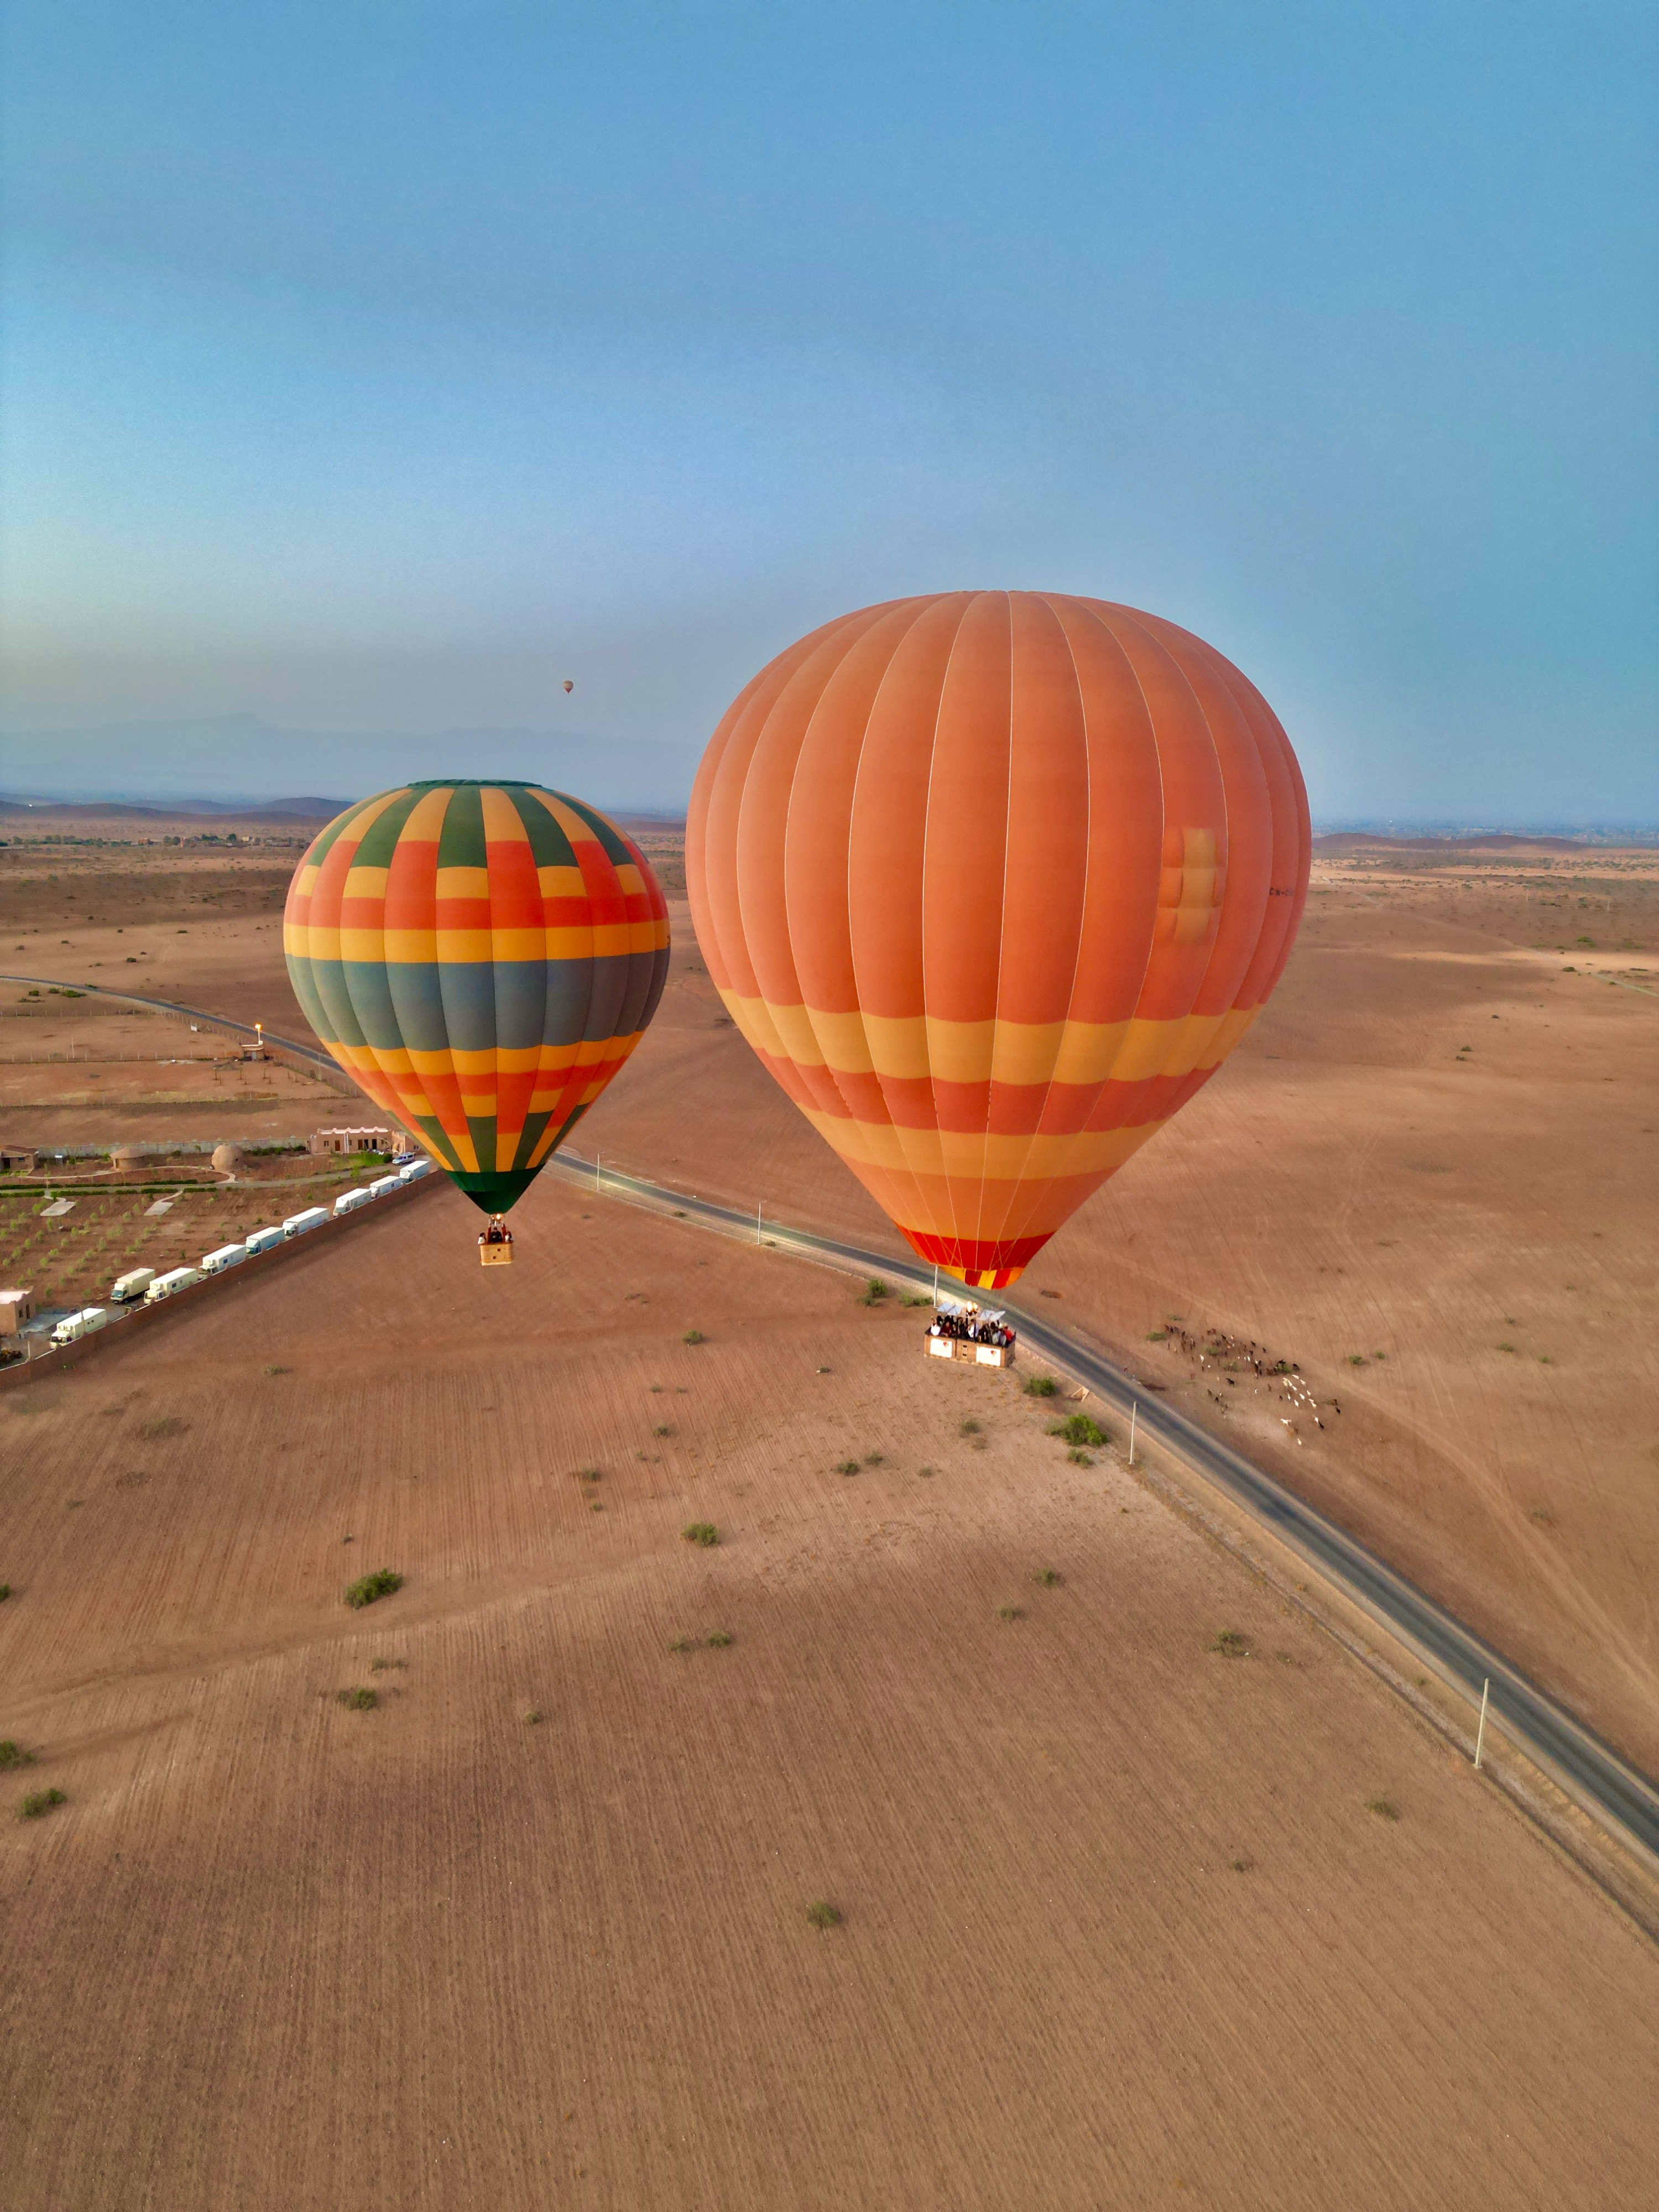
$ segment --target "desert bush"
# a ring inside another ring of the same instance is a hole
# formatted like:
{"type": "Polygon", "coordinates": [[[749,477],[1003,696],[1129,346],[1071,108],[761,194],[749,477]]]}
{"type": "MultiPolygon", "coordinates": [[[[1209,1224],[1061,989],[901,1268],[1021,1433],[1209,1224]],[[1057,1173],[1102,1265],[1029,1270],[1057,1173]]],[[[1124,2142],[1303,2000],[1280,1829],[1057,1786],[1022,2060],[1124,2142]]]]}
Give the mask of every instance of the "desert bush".
{"type": "Polygon", "coordinates": [[[920,1477],[926,1479],[932,1479],[936,1474],[936,1470],[932,1465],[921,1465],[917,1471],[920,1477]]]}
{"type": "Polygon", "coordinates": [[[1230,1863],[1231,1870],[1240,1874],[1245,1874],[1254,1869],[1254,1862],[1247,1856],[1235,1856],[1230,1863]]]}
{"type": "Polygon", "coordinates": [[[288,1374],[292,1371],[287,1365],[273,1363],[265,1364],[264,1371],[267,1376],[276,1376],[288,1374]]]}
{"type": "Polygon", "coordinates": [[[356,1711],[374,1710],[378,1705],[378,1693],[373,1689],[363,1686],[355,1686],[337,1692],[337,1701],[349,1710],[356,1711]]]}
{"type": "Polygon", "coordinates": [[[710,1648],[723,1649],[730,1647],[734,1643],[734,1638],[731,1632],[722,1630],[718,1630],[709,1634],[706,1640],[710,1648]]]}
{"type": "Polygon", "coordinates": [[[884,1464],[884,1455],[878,1451],[866,1454],[863,1463],[867,1468],[876,1468],[884,1464]]]}
{"type": "Polygon", "coordinates": [[[1038,1585],[1047,1588],[1053,1588],[1060,1585],[1064,1578],[1058,1571],[1046,1567],[1036,1571],[1033,1578],[1038,1585]]]}
{"type": "Polygon", "coordinates": [[[370,1671],[376,1672],[396,1668],[402,1669],[407,1668],[408,1662],[405,1659],[384,1656],[376,1656],[370,1661],[370,1671]]]}
{"type": "Polygon", "coordinates": [[[972,1415],[963,1419],[960,1424],[959,1431],[963,1436],[970,1437],[981,1433],[981,1425],[972,1415]]]}
{"type": "Polygon", "coordinates": [[[1082,1467],[1092,1467],[1095,1463],[1093,1455],[1082,1448],[1073,1447],[1069,1449],[1066,1455],[1069,1462],[1082,1467]]]}
{"type": "Polygon", "coordinates": [[[671,1640],[668,1649],[673,1653],[688,1653],[696,1648],[695,1639],[689,1637],[683,1636],[671,1640]]]}
{"type": "Polygon", "coordinates": [[[1166,1340],[1170,1332],[1163,1328],[1146,1332],[1146,1341],[1156,1343],[1166,1340]]]}
{"type": "Polygon", "coordinates": [[[357,1579],[349,1585],[345,1593],[345,1603],[355,1609],[361,1609],[385,1596],[394,1593],[403,1586],[403,1577],[388,1568],[383,1568],[357,1579]]]}
{"type": "Polygon", "coordinates": [[[890,1295],[889,1287],[881,1278],[869,1278],[866,1282],[866,1291],[860,1302],[866,1305],[873,1305],[884,1300],[890,1295]]]}
{"type": "Polygon", "coordinates": [[[521,1717],[526,1725],[532,1726],[541,1724],[543,1715],[539,1708],[532,1707],[526,1710],[521,1717]]]}
{"type": "Polygon", "coordinates": [[[682,1341],[690,1346],[702,1344],[706,1340],[702,1332],[696,1328],[690,1328],[684,1333],[682,1341]]]}
{"type": "Polygon", "coordinates": [[[64,1791],[54,1787],[40,1792],[28,1794],[22,1798],[20,1808],[20,1819],[38,1819],[50,1810],[67,1802],[64,1791]]]}
{"type": "Polygon", "coordinates": [[[860,1462],[856,1459],[849,1459],[842,1462],[837,1463],[835,1471],[844,1476],[856,1475],[860,1470],[860,1462]]]}
{"type": "Polygon", "coordinates": [[[1222,1628],[1217,1634],[1208,1648],[1212,1651],[1230,1658],[1241,1658],[1249,1656],[1249,1648],[1247,1638],[1243,1633],[1231,1628],[1222,1628]]]}
{"type": "Polygon", "coordinates": [[[1398,1809],[1386,1796],[1379,1796],[1367,1801],[1366,1809],[1387,1821],[1395,1822],[1401,1817],[1398,1809]]]}
{"type": "Polygon", "coordinates": [[[1024,1394],[1037,1398],[1048,1398],[1056,1395],[1056,1384],[1053,1378],[1047,1376],[1035,1375],[1029,1377],[1024,1385],[1024,1394]]]}
{"type": "Polygon", "coordinates": [[[720,1541],[719,1531],[714,1524],[707,1522],[695,1522],[687,1526],[683,1532],[684,1540],[703,1548],[715,1547],[720,1541]]]}
{"type": "Polygon", "coordinates": [[[997,1608],[997,1618],[1002,1622],[1012,1622],[1024,1618],[1021,1607],[1010,1604],[1006,1604],[997,1608]]]}
{"type": "Polygon", "coordinates": [[[175,1416],[166,1415],[139,1423],[137,1431],[142,1437],[155,1440],[170,1437],[182,1433],[186,1425],[175,1416]]]}
{"type": "Polygon", "coordinates": [[[0,1740],[0,1771],[5,1771],[34,1763],[35,1754],[22,1749],[12,1739],[0,1740]]]}
{"type": "Polygon", "coordinates": [[[654,1425],[653,1431],[653,1437],[659,1438],[668,1437],[674,1432],[671,1425],[664,1423],[654,1425]]]}
{"type": "Polygon", "coordinates": [[[1108,1440],[1107,1435],[1088,1413],[1077,1411],[1049,1426],[1047,1433],[1060,1438],[1073,1448],[1103,1446],[1108,1440]]]}
{"type": "Polygon", "coordinates": [[[12,1593],[11,1584],[8,1583],[0,1583],[0,1603],[9,1599],[12,1593]]]}
{"type": "Polygon", "coordinates": [[[833,1929],[841,1923],[842,1916],[837,1908],[828,1900],[819,1899],[806,1907],[806,1917],[811,1925],[821,1931],[833,1929]]]}

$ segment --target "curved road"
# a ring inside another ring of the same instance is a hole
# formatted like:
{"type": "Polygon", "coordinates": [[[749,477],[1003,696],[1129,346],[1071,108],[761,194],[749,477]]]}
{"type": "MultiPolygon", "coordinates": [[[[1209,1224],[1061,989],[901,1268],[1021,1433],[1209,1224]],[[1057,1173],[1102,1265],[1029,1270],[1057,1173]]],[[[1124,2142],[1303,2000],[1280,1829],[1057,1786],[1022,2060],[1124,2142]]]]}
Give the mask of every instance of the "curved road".
{"type": "MultiPolygon", "coordinates": [[[[1024,1343],[1079,1379],[1125,1418],[1135,1408],[1137,1431],[1225,1494],[1365,1611],[1421,1652],[1478,1705],[1484,1682],[1490,1682],[1490,1718],[1604,1821],[1659,1859],[1659,1789],[1501,1656],[1401,1575],[1250,1462],[1139,1385],[1119,1368],[1039,1316],[1006,1304],[1024,1343]]],[[[560,1152],[550,1164],[564,1174],[661,1211],[741,1234],[759,1234],[757,1217],[560,1152]]],[[[773,1244],[857,1273],[897,1279],[932,1292],[932,1269],[768,1221],[763,1234],[773,1244]]]]}

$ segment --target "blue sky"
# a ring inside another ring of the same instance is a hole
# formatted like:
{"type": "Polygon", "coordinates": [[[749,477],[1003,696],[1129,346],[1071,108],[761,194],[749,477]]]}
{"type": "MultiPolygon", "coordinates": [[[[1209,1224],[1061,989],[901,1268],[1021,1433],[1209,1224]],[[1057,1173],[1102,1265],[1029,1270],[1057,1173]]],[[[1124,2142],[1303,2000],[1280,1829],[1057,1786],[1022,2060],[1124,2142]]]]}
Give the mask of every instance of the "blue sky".
{"type": "Polygon", "coordinates": [[[0,324],[0,724],[62,737],[0,751],[0,786],[262,792],[373,788],[384,757],[459,773],[553,765],[600,799],[681,799],[708,729],[753,669],[803,630],[850,606],[910,591],[981,583],[1084,591],[1148,606],[1201,631],[1256,679],[1288,726],[1326,819],[1659,820],[1655,59],[1655,19],[1638,6],[1316,5],[567,7],[343,0],[313,7],[14,0],[6,18],[3,322],[0,324]],[[237,714],[303,735],[273,745],[237,714]],[[140,723],[118,743],[68,733],[140,723]]]}

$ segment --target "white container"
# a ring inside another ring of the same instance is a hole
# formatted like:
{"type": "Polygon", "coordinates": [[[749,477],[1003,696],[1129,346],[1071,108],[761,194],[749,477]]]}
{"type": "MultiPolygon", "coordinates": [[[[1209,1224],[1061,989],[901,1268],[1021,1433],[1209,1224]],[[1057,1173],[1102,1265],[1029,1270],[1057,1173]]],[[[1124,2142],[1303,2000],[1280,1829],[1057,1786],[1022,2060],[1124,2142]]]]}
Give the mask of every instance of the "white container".
{"type": "Polygon", "coordinates": [[[326,1223],[331,1218],[327,1211],[321,1207],[313,1206],[286,1218],[282,1225],[284,1237],[290,1239],[307,1232],[326,1223]]]}
{"type": "Polygon", "coordinates": [[[111,1295],[114,1303],[124,1304],[140,1300],[155,1278],[155,1270],[142,1267],[130,1271],[116,1280],[112,1287],[111,1295]]]}
{"type": "Polygon", "coordinates": [[[107,1310],[103,1307],[91,1306],[83,1310],[80,1316],[85,1334],[93,1334],[106,1326],[109,1319],[107,1310]]]}
{"type": "Polygon", "coordinates": [[[250,1257],[277,1246],[284,1242],[284,1232],[283,1227],[272,1225],[256,1229],[245,1241],[245,1250],[250,1257]]]}
{"type": "Polygon", "coordinates": [[[246,1242],[227,1245],[204,1255],[200,1263],[202,1272],[206,1274],[216,1274],[243,1261],[248,1256],[246,1242]]]}
{"type": "Polygon", "coordinates": [[[53,1347],[60,1348],[81,1339],[85,1334],[85,1325],[82,1314],[78,1311],[60,1320],[54,1325],[49,1341],[53,1347]]]}
{"type": "Polygon", "coordinates": [[[144,1302],[147,1305],[159,1303],[196,1283],[204,1279],[200,1271],[195,1267],[181,1267],[158,1277],[149,1285],[144,1294],[144,1302]]]}
{"type": "Polygon", "coordinates": [[[370,1203],[370,1192],[366,1188],[356,1188],[340,1194],[334,1202],[333,1215],[338,1218],[370,1203]]]}
{"type": "Polygon", "coordinates": [[[399,1174],[393,1174],[377,1179],[368,1187],[368,1197],[377,1200],[390,1192],[404,1188],[404,1177],[399,1174]]]}

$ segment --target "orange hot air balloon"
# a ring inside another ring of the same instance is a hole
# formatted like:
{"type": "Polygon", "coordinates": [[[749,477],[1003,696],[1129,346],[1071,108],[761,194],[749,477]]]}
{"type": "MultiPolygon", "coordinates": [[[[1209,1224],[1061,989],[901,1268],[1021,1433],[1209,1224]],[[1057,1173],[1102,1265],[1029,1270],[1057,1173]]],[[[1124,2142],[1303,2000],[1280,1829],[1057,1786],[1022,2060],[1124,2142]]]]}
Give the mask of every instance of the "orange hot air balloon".
{"type": "Polygon", "coordinates": [[[568,695],[573,691],[574,686],[572,679],[564,679],[562,685],[563,691],[568,695]]]}
{"type": "Polygon", "coordinates": [[[887,602],[830,622],[776,657],[738,696],[709,743],[694,787],[686,850],[692,918],[709,970],[734,1021],[769,1069],[923,1257],[976,1288],[1008,1285],[1073,1211],[1199,1090],[1255,1020],[1283,969],[1305,902],[1310,848],[1305,790],[1287,737],[1259,693],[1223,655],[1176,624],[1120,605],[1060,594],[966,591],[887,602]]]}

